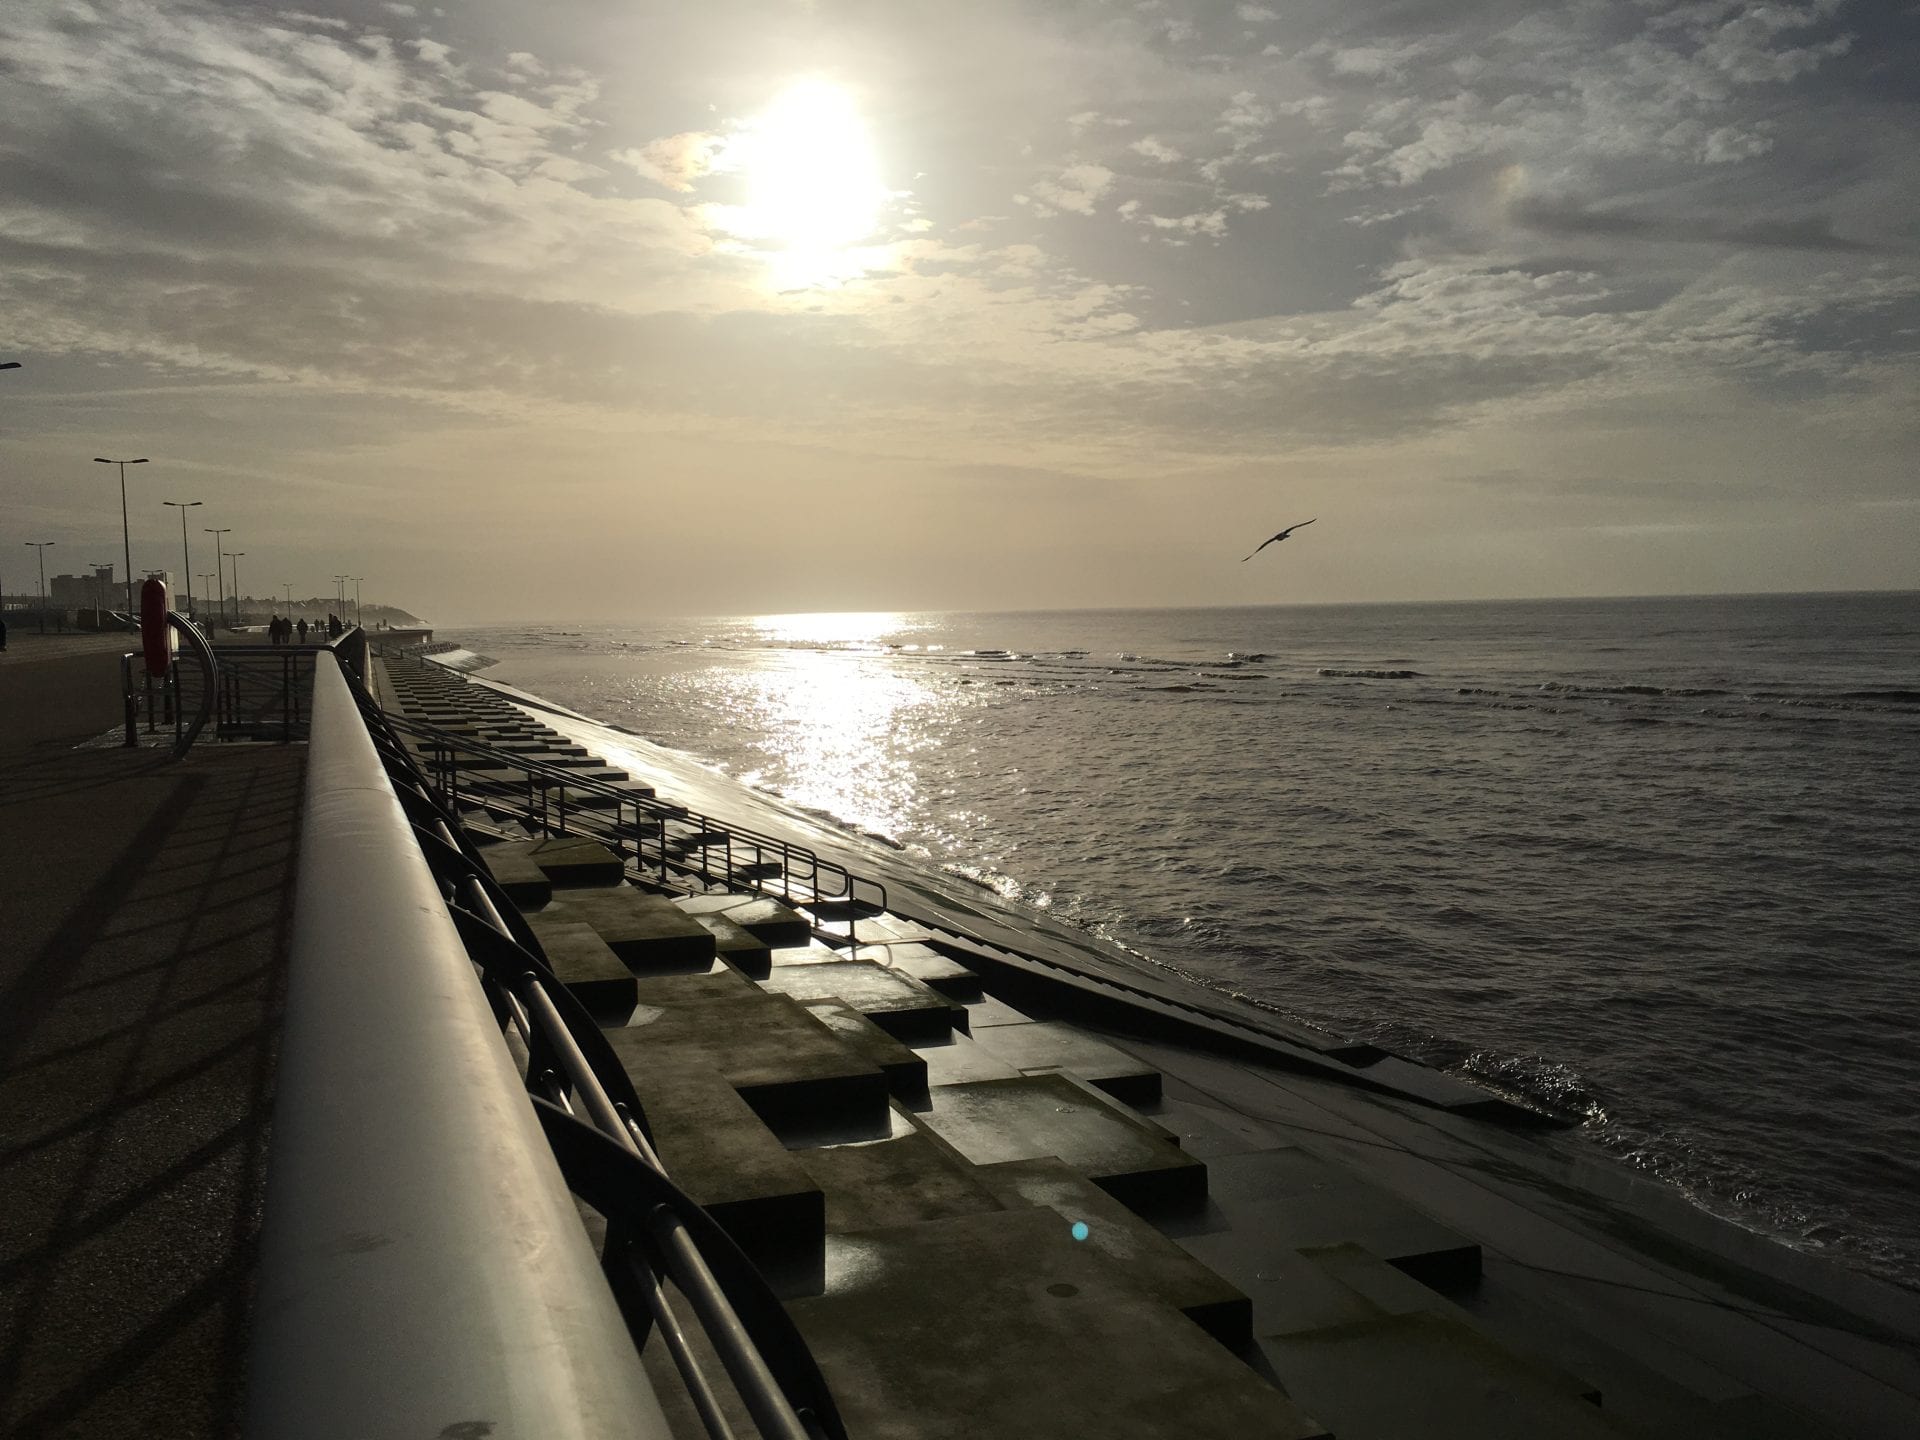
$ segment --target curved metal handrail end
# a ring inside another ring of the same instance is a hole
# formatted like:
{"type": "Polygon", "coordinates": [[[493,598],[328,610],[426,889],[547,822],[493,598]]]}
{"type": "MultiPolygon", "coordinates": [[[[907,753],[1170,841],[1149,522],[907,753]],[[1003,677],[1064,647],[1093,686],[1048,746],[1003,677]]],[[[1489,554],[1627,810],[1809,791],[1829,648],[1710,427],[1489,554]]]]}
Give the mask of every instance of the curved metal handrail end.
{"type": "Polygon", "coordinates": [[[200,661],[205,682],[199,712],[175,744],[172,759],[177,760],[184,758],[212,715],[217,692],[218,664],[210,643],[197,625],[177,612],[168,610],[168,621],[173,630],[182,636],[200,661]]]}

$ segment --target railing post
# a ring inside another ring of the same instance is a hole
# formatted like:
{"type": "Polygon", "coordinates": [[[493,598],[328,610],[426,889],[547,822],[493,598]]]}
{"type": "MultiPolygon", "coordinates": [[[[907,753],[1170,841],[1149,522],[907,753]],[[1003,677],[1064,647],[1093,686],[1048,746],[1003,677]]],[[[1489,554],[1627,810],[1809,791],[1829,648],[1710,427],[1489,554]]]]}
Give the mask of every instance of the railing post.
{"type": "Polygon", "coordinates": [[[131,685],[131,654],[124,654],[121,662],[125,728],[125,748],[137,748],[137,701],[131,685]]]}

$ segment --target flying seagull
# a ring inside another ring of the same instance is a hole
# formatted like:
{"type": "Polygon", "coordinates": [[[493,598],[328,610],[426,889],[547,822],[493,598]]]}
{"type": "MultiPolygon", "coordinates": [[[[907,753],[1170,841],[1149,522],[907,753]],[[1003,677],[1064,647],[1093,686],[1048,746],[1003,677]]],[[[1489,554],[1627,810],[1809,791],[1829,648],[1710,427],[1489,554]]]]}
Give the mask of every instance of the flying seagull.
{"type": "Polygon", "coordinates": [[[1291,526],[1272,536],[1261,544],[1253,553],[1243,559],[1243,563],[1251,559],[1267,546],[1276,542],[1286,540],[1295,530],[1316,522],[1312,519],[1291,526]]]}

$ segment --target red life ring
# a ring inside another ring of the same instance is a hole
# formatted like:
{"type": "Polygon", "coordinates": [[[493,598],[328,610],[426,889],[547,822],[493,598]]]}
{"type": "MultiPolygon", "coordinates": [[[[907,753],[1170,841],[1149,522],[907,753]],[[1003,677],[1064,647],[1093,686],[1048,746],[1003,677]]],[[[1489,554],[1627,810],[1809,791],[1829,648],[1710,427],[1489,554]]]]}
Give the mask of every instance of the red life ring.
{"type": "Polygon", "coordinates": [[[171,634],[168,619],[169,600],[166,582],[158,578],[149,578],[143,584],[141,592],[141,626],[143,651],[148,674],[155,677],[166,676],[172,657],[171,634]]]}

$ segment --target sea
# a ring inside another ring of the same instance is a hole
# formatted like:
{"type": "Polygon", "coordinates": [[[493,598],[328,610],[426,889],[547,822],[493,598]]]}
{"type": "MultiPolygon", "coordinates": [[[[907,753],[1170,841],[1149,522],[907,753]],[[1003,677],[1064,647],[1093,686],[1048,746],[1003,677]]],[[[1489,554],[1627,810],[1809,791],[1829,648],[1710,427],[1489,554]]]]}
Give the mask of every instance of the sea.
{"type": "Polygon", "coordinates": [[[1302,1019],[1521,1095],[1574,1121],[1589,1142],[1735,1222],[1909,1287],[1920,1277],[1920,593],[999,613],[795,614],[441,631],[498,663],[483,672],[667,747],[708,783],[811,815],[878,863],[919,866],[1029,919],[1302,1019]]]}

